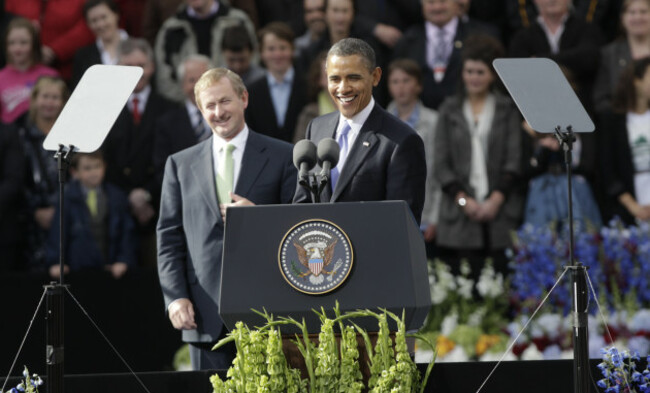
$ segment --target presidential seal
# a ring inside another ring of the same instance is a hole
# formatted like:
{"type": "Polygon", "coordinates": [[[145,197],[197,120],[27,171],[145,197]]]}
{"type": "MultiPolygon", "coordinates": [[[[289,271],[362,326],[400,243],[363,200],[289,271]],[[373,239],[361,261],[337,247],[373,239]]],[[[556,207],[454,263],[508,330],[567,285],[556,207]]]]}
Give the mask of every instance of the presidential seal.
{"type": "Polygon", "coordinates": [[[279,267],[285,280],[295,289],[306,294],[318,295],[332,291],[341,285],[347,278],[351,270],[353,262],[353,251],[348,237],[339,227],[328,221],[316,219],[301,222],[290,229],[284,237],[279,249],[279,267]]]}

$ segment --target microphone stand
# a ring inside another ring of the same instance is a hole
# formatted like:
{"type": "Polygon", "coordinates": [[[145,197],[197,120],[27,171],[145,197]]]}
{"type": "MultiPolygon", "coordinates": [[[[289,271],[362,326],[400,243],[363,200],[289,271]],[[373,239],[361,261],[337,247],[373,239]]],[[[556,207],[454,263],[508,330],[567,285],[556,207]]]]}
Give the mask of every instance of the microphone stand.
{"type": "Polygon", "coordinates": [[[573,143],[576,139],[570,124],[563,133],[560,126],[555,127],[555,134],[563,149],[567,175],[568,195],[569,237],[569,268],[572,273],[572,286],[573,336],[574,356],[573,369],[574,393],[589,393],[589,387],[588,323],[588,307],[589,297],[586,283],[587,267],[574,259],[574,239],[572,195],[572,155],[573,143]]]}
{"type": "Polygon", "coordinates": [[[59,193],[60,197],[59,204],[59,266],[60,278],[58,283],[54,282],[44,286],[46,293],[46,388],[48,393],[64,393],[64,295],[66,288],[64,281],[64,191],[67,170],[75,148],[72,144],[66,148],[63,144],[59,144],[59,148],[54,157],[57,161],[57,165],[59,180],[59,193]]]}
{"type": "Polygon", "coordinates": [[[299,181],[299,184],[308,191],[311,195],[312,203],[320,203],[320,191],[322,191],[322,188],[320,188],[315,174],[311,173],[307,173],[304,177],[302,175],[299,181]]]}

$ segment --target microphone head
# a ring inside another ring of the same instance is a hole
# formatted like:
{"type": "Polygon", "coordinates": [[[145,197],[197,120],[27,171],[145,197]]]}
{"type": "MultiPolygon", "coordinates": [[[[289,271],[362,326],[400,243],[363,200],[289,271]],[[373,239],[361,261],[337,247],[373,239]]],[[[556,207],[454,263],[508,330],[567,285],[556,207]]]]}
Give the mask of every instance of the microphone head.
{"type": "Polygon", "coordinates": [[[339,161],[340,148],[338,144],[334,139],[330,138],[325,138],[319,142],[317,150],[319,162],[320,163],[327,161],[331,164],[331,167],[335,167],[339,161]]]}
{"type": "Polygon", "coordinates": [[[293,163],[299,171],[302,163],[306,163],[308,167],[307,170],[311,170],[316,164],[317,160],[317,149],[313,142],[307,139],[303,139],[296,143],[293,149],[293,163]]]}

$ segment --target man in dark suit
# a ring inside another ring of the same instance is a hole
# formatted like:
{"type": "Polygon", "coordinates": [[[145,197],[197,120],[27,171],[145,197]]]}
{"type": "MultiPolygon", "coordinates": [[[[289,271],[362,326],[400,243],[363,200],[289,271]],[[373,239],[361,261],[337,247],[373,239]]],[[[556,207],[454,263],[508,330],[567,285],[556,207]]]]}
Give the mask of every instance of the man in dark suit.
{"type": "MultiPolygon", "coordinates": [[[[353,38],[346,38],[335,44],[329,51],[326,64],[329,92],[339,111],[313,119],[307,128],[306,137],[317,144],[323,139],[334,137],[342,148],[338,164],[331,172],[331,185],[322,192],[321,200],[330,202],[355,201],[406,200],[416,220],[420,222],[425,193],[426,165],[423,141],[411,128],[376,104],[372,95],[372,88],[378,84],[381,77],[381,68],[375,66],[374,50],[365,41],[353,38]]],[[[310,202],[310,195],[299,185],[293,202],[310,202]]]]}
{"type": "Polygon", "coordinates": [[[144,73],[114,124],[102,147],[107,164],[106,180],[122,189],[128,196],[131,211],[136,220],[139,239],[139,255],[140,265],[155,265],[155,218],[160,185],[156,180],[152,157],[155,140],[155,126],[158,116],[173,109],[174,103],[163,98],[153,89],[150,82],[154,72],[153,50],[144,39],[130,38],[121,42],[118,48],[118,63],[122,65],[143,67],[144,73]]]}
{"type": "Polygon", "coordinates": [[[194,92],[194,86],[203,73],[212,68],[211,60],[206,56],[198,54],[188,56],[182,63],[177,72],[185,99],[183,103],[177,105],[171,112],[161,113],[156,125],[156,135],[153,152],[153,162],[158,183],[162,184],[165,163],[169,155],[190,147],[211,136],[210,128],[197,107],[194,92]]]}
{"type": "Polygon", "coordinates": [[[408,29],[396,45],[393,54],[394,58],[409,58],[415,60],[424,71],[423,75],[421,99],[425,106],[436,110],[445,97],[454,94],[459,84],[461,73],[461,50],[465,39],[472,34],[485,34],[492,35],[498,39],[496,31],[487,25],[474,20],[465,21],[458,16],[458,7],[455,0],[422,0],[422,13],[425,21],[408,29]]]}
{"type": "Polygon", "coordinates": [[[289,26],[281,22],[272,22],[259,32],[261,56],[267,70],[265,76],[250,84],[250,105],[254,110],[246,112],[246,121],[252,128],[262,130],[263,134],[287,141],[292,141],[298,116],[306,102],[306,84],[299,69],[295,69],[292,64],[293,56],[294,35],[289,26]]]}
{"type": "Polygon", "coordinates": [[[582,103],[588,111],[592,111],[592,89],[598,68],[600,56],[600,47],[604,42],[600,29],[594,24],[585,22],[576,16],[570,9],[570,0],[533,0],[539,12],[539,17],[526,28],[521,30],[512,37],[508,53],[508,57],[546,57],[555,61],[568,72],[567,77],[575,83],[576,92],[582,103]]]}
{"type": "Polygon", "coordinates": [[[220,276],[223,238],[227,207],[260,204],[290,203],[295,190],[296,171],[292,163],[292,145],[257,133],[249,129],[244,120],[244,111],[248,104],[248,94],[240,76],[226,69],[216,68],[205,73],[195,85],[197,104],[212,130],[213,137],[169,157],[165,169],[158,226],[158,272],[169,318],[175,328],[183,330],[183,341],[190,343],[190,355],[194,369],[224,369],[229,366],[234,354],[230,351],[210,351],[211,347],[227,333],[219,314],[217,300],[220,295],[220,276]]]}

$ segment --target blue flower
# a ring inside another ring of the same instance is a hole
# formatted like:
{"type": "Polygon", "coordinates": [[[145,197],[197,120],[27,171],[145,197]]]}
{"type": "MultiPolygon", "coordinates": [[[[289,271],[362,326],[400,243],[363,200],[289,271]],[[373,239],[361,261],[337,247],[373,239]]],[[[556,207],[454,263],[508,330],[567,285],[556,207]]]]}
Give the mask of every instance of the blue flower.
{"type": "Polygon", "coordinates": [[[638,383],[643,381],[643,376],[640,372],[636,371],[634,371],[631,378],[633,382],[638,383]]]}
{"type": "Polygon", "coordinates": [[[601,379],[600,381],[599,379],[597,383],[598,387],[605,389],[608,387],[608,380],[606,379],[601,379]]]}

